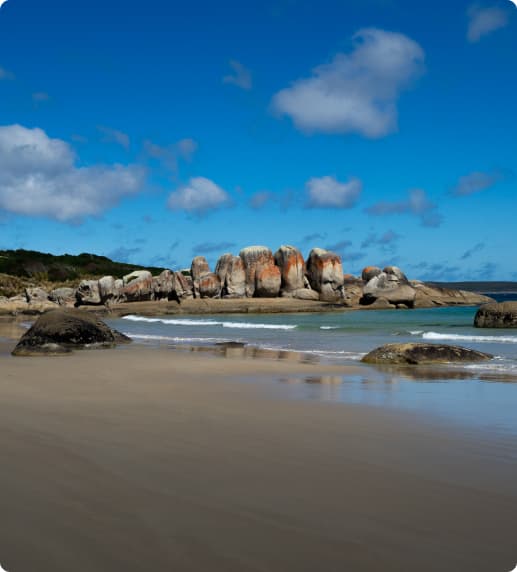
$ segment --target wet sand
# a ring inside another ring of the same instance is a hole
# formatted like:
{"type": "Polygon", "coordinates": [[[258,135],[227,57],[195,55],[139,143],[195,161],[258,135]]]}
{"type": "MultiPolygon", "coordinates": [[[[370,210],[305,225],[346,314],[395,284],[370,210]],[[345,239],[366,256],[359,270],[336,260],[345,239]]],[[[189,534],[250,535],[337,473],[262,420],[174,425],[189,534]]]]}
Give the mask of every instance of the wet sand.
{"type": "Polygon", "coordinates": [[[425,418],[364,407],[286,399],[285,385],[266,382],[294,375],[341,375],[344,367],[268,359],[218,358],[202,352],[191,353],[133,347],[80,352],[68,358],[6,358],[6,344],[0,362],[0,516],[0,562],[9,572],[164,571],[278,572],[351,571],[508,571],[517,563],[517,446],[511,437],[460,431],[425,418]],[[242,383],[253,375],[258,381],[242,383]]]}

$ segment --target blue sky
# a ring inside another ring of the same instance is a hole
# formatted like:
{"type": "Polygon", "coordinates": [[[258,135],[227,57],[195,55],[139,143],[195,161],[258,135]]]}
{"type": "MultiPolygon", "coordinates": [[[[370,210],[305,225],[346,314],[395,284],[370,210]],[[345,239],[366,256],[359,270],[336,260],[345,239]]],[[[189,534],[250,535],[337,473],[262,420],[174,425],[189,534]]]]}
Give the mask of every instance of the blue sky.
{"type": "Polygon", "coordinates": [[[265,244],[274,250],[281,244],[297,244],[306,255],[312,246],[332,248],[342,255],[345,271],[357,274],[365,264],[398,264],[412,278],[454,280],[517,279],[517,251],[514,247],[517,204],[517,9],[509,0],[416,2],[405,0],[277,0],[220,1],[8,0],[0,9],[0,248],[26,248],[58,253],[94,252],[129,262],[178,268],[188,266],[193,255],[204,254],[213,265],[220,254],[254,244],[265,244]]]}

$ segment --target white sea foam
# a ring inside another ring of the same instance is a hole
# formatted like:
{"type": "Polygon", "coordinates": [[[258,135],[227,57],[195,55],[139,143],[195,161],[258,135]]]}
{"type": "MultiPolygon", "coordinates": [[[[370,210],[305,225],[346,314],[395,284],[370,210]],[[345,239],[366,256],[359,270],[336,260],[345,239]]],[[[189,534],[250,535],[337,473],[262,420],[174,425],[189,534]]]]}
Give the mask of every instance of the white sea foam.
{"type": "Polygon", "coordinates": [[[157,318],[149,318],[141,316],[130,315],[122,317],[123,319],[137,322],[154,323],[160,323],[168,325],[189,326],[220,326],[225,328],[244,329],[256,329],[279,330],[293,330],[297,328],[297,325],[275,324],[268,324],[248,322],[237,322],[196,319],[179,319],[157,318]]]}
{"type": "Polygon", "coordinates": [[[332,330],[339,329],[340,326],[320,326],[320,329],[323,330],[332,330]]]}
{"type": "Polygon", "coordinates": [[[485,343],[517,343],[517,336],[490,336],[468,335],[447,333],[429,332],[424,332],[422,336],[423,339],[432,340],[449,340],[485,343]]]}
{"type": "Polygon", "coordinates": [[[225,338],[204,337],[206,338],[198,337],[175,337],[165,336],[146,334],[135,334],[128,332],[123,333],[132,339],[147,341],[161,341],[181,343],[194,342],[199,342],[212,343],[219,342],[223,343],[233,341],[225,338]]]}

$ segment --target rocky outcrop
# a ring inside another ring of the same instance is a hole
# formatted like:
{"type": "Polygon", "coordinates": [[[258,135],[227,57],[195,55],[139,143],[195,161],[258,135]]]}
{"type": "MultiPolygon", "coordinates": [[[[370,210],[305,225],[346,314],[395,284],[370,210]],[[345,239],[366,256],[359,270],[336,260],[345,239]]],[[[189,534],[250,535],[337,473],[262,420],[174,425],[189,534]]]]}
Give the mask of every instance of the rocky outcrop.
{"type": "Polygon", "coordinates": [[[168,300],[178,299],[177,297],[175,285],[175,274],[170,270],[165,270],[161,273],[152,279],[153,291],[153,300],[161,300],[163,299],[168,300]]]}
{"type": "Polygon", "coordinates": [[[475,327],[484,328],[517,328],[517,301],[511,301],[498,303],[496,302],[486,304],[480,307],[475,315],[474,324],[475,327]]]}
{"type": "Polygon", "coordinates": [[[310,253],[306,264],[307,272],[307,276],[311,287],[318,292],[320,296],[320,300],[329,302],[340,301],[343,299],[343,286],[344,282],[342,262],[340,257],[333,252],[317,248],[313,248],[310,253]]]}
{"type": "Polygon", "coordinates": [[[276,264],[280,270],[281,278],[281,291],[289,293],[305,289],[305,278],[306,270],[304,258],[299,250],[293,246],[283,245],[275,252],[274,259],[276,264]]]}
{"type": "Polygon", "coordinates": [[[452,363],[462,363],[486,361],[492,358],[492,355],[461,347],[441,344],[415,343],[407,343],[403,344],[388,344],[380,347],[372,351],[362,358],[363,362],[371,364],[386,365],[410,365],[429,364],[452,363]]]}
{"type": "Polygon", "coordinates": [[[346,275],[344,279],[343,290],[343,298],[344,302],[347,307],[355,307],[359,306],[360,301],[363,295],[363,288],[364,284],[362,280],[352,277],[346,277],[346,275]]]}
{"type": "Polygon", "coordinates": [[[68,353],[74,348],[99,347],[111,347],[119,343],[127,343],[132,341],[124,335],[112,329],[91,314],[81,310],[73,309],[59,309],[44,313],[22,337],[11,354],[16,356],[55,355],[68,353]]]}
{"type": "Polygon", "coordinates": [[[186,277],[182,272],[174,272],[174,277],[175,281],[174,285],[176,296],[179,301],[191,299],[194,297],[193,289],[193,285],[191,277],[186,277]]]}
{"type": "Polygon", "coordinates": [[[200,298],[215,298],[220,297],[221,291],[221,282],[217,274],[211,272],[203,275],[199,280],[198,285],[198,289],[200,298]]]}
{"type": "Polygon", "coordinates": [[[492,298],[472,292],[461,290],[457,290],[436,286],[418,281],[412,281],[410,282],[416,293],[414,305],[415,308],[421,308],[441,306],[453,306],[457,305],[466,306],[477,306],[495,301],[492,298]]]}
{"type": "Polygon", "coordinates": [[[246,276],[243,262],[240,256],[235,256],[231,254],[224,254],[219,259],[216,266],[216,272],[221,282],[221,296],[224,298],[238,298],[245,297],[246,293],[246,276]]]}
{"type": "Polygon", "coordinates": [[[101,305],[101,300],[99,288],[99,284],[97,280],[84,280],[80,282],[80,283],[76,291],[76,301],[77,305],[101,305]]]}
{"type": "Polygon", "coordinates": [[[200,280],[205,276],[212,273],[211,272],[209,265],[205,257],[203,256],[197,256],[192,260],[191,267],[191,275],[193,282],[193,291],[196,298],[201,298],[200,287],[200,280]]]}
{"type": "Polygon", "coordinates": [[[119,296],[124,300],[129,302],[134,301],[147,301],[153,299],[153,281],[152,274],[148,271],[135,271],[123,277],[123,285],[119,296]]]}
{"type": "Polygon", "coordinates": [[[33,288],[27,288],[25,291],[26,299],[29,304],[46,302],[49,300],[49,296],[48,292],[43,289],[39,287],[35,287],[33,288]]]}
{"type": "Polygon", "coordinates": [[[99,292],[102,304],[108,304],[106,303],[116,302],[120,300],[122,296],[123,280],[117,280],[112,276],[105,276],[100,279],[98,283],[99,287],[99,292]]]}
{"type": "Polygon", "coordinates": [[[245,288],[246,296],[251,297],[275,297],[279,295],[281,283],[281,277],[279,268],[275,264],[273,254],[269,248],[262,246],[251,246],[241,250],[240,255],[244,267],[246,282],[245,288]]]}
{"type": "Polygon", "coordinates": [[[366,277],[373,275],[363,288],[363,296],[361,300],[361,304],[366,305],[370,305],[379,301],[383,305],[387,304],[397,307],[403,307],[412,308],[414,304],[416,293],[403,272],[398,267],[390,266],[385,268],[381,273],[377,273],[375,268],[363,273],[366,277]]]}
{"type": "Polygon", "coordinates": [[[381,268],[374,266],[368,266],[363,269],[361,277],[364,282],[367,283],[373,278],[381,274],[382,272],[381,268]]]}
{"type": "Polygon", "coordinates": [[[61,306],[66,306],[71,307],[75,305],[76,299],[75,292],[77,291],[73,288],[64,287],[52,290],[49,294],[49,300],[61,306]]]}

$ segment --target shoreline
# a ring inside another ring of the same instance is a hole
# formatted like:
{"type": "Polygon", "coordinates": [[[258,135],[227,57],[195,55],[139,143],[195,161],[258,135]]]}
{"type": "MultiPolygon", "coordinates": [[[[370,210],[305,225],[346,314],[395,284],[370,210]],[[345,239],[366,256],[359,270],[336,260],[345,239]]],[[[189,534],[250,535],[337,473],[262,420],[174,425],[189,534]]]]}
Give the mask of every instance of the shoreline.
{"type": "Polygon", "coordinates": [[[129,570],[158,570],[251,572],[260,569],[274,572],[352,569],[357,572],[416,570],[506,570],[514,564],[517,520],[517,493],[515,486],[517,451],[513,437],[466,431],[427,416],[360,405],[323,403],[284,397],[291,388],[275,385],[280,378],[317,374],[339,375],[356,370],[340,366],[260,359],[219,359],[206,355],[125,346],[119,349],[78,352],[71,357],[73,367],[63,367],[62,358],[8,358],[3,361],[0,383],[0,441],[5,469],[0,472],[2,564],[7,570],[129,570]]]}

